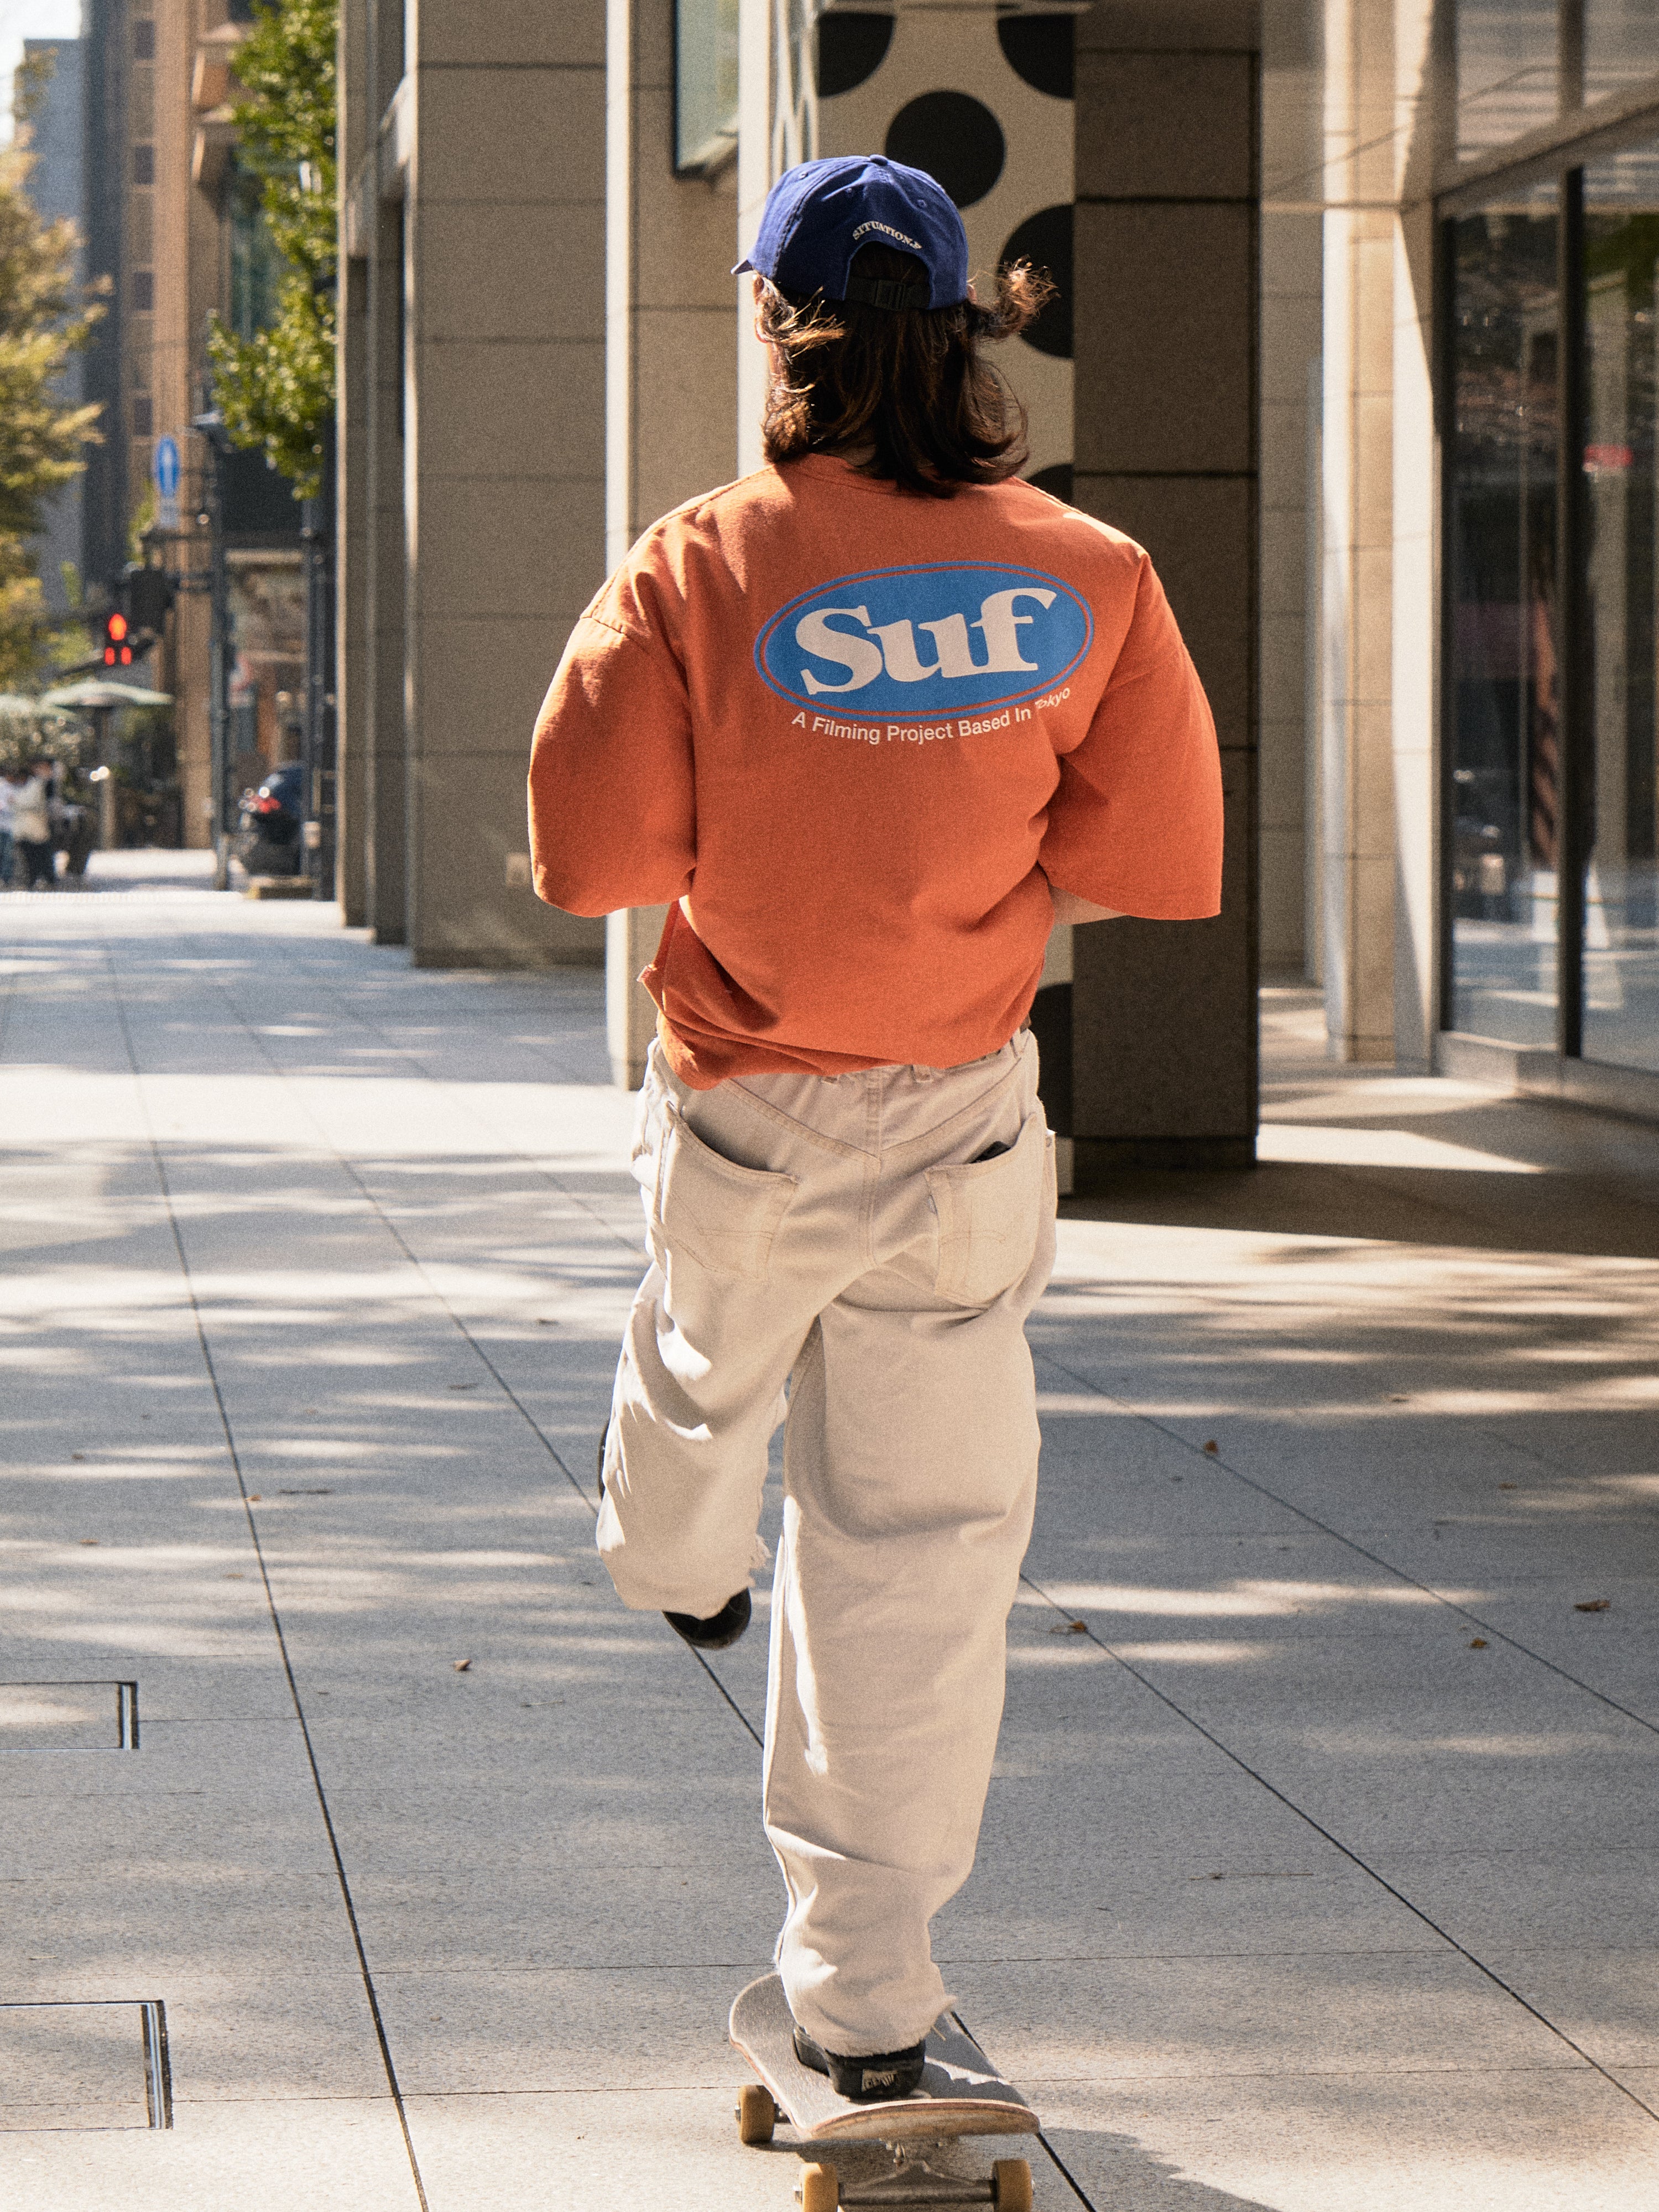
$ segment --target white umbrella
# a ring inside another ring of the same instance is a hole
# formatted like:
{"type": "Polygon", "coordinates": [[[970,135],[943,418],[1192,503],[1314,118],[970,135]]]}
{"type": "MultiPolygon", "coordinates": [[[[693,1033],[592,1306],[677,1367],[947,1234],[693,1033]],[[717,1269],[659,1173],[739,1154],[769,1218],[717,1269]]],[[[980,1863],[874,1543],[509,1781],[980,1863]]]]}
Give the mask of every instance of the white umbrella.
{"type": "Polygon", "coordinates": [[[173,703],[172,696],[140,687],[93,678],[57,689],[44,694],[40,704],[57,708],[91,710],[131,707],[158,707],[173,703]]]}
{"type": "Polygon", "coordinates": [[[33,714],[40,710],[40,702],[37,699],[7,691],[0,693],[0,713],[7,715],[33,714]]]}

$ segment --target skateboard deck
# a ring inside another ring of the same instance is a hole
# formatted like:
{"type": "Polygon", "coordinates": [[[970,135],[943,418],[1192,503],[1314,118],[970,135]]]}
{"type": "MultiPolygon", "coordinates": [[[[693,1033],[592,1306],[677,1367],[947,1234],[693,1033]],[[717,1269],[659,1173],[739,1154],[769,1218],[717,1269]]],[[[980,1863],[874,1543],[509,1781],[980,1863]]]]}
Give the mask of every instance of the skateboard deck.
{"type": "Polygon", "coordinates": [[[730,2039],[750,2059],[773,2099],[805,2140],[814,2142],[873,2140],[887,2142],[934,2141],[954,2136],[1036,2133],[1041,2122],[1018,2091],[1001,2075],[951,2014],[944,2014],[927,2038],[922,2085],[907,2098],[879,2103],[855,2103],[837,2094],[829,2078],[801,2065],[793,2048],[793,2022],[780,1978],[774,1972],[755,1982],[739,1994],[731,2008],[730,2039]]]}

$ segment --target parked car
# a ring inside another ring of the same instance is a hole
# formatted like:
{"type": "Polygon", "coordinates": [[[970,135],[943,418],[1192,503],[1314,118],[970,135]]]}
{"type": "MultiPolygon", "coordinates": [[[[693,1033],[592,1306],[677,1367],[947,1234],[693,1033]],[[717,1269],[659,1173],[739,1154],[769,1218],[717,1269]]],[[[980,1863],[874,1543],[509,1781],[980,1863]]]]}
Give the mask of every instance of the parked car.
{"type": "Polygon", "coordinates": [[[276,769],[256,788],[243,793],[234,850],[243,868],[252,876],[295,875],[302,871],[304,851],[301,830],[304,817],[304,764],[293,763],[276,769]]]}

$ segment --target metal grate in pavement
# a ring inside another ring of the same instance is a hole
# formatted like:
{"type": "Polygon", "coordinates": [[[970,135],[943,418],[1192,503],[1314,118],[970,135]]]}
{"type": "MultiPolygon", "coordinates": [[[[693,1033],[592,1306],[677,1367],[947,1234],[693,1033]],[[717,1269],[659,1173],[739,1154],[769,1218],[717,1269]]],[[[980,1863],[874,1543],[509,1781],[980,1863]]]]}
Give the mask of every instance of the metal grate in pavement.
{"type": "Polygon", "coordinates": [[[95,1680],[0,1682],[0,1750],[136,1750],[139,1744],[137,1684],[136,1680],[95,1680]]]}
{"type": "Polygon", "coordinates": [[[134,2129],[164,2129],[172,2127],[172,2095],[164,2002],[160,1999],[0,2004],[0,2131],[134,2129]]]}

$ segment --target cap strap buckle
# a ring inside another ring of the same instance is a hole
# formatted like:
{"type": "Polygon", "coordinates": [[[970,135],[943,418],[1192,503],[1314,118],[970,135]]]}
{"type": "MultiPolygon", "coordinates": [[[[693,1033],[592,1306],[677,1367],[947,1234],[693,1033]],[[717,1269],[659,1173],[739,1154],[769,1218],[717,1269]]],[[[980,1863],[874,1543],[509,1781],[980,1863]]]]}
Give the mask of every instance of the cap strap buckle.
{"type": "Polygon", "coordinates": [[[844,300],[886,310],[915,310],[926,308],[928,303],[928,287],[891,280],[874,280],[849,276],[844,285],[844,300]]]}

